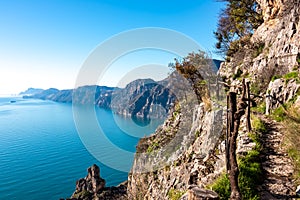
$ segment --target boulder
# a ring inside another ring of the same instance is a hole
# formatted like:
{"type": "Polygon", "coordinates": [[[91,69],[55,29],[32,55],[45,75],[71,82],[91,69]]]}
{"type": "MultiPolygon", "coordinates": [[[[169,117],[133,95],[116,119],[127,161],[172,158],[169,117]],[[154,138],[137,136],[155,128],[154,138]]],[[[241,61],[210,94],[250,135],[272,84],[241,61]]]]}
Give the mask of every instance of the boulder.
{"type": "Polygon", "coordinates": [[[213,191],[209,190],[203,189],[197,186],[193,186],[179,199],[182,200],[219,200],[219,197],[217,193],[213,191]]]}

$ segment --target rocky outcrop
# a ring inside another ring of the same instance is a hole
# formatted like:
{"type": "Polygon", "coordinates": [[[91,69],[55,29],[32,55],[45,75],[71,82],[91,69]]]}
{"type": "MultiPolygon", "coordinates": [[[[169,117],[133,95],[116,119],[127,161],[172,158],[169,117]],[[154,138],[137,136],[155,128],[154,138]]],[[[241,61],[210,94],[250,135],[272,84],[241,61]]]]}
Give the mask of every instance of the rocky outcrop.
{"type": "Polygon", "coordinates": [[[88,173],[86,177],[78,180],[76,183],[76,189],[72,197],[80,199],[83,199],[87,197],[91,197],[96,195],[99,191],[104,189],[105,185],[105,180],[100,177],[100,170],[98,166],[94,164],[94,165],[87,169],[88,173]]]}
{"type": "Polygon", "coordinates": [[[192,186],[187,192],[187,193],[182,196],[179,200],[219,200],[219,198],[218,194],[213,191],[200,188],[197,186],[192,186]]]}
{"type": "Polygon", "coordinates": [[[259,7],[264,17],[264,22],[254,32],[252,36],[248,41],[245,46],[239,49],[237,53],[232,57],[231,57],[229,62],[226,62],[221,66],[220,75],[230,83],[234,82],[238,82],[240,77],[249,77],[252,84],[252,91],[258,95],[264,96],[269,83],[274,75],[283,75],[295,70],[299,70],[300,54],[300,25],[299,16],[300,8],[298,0],[258,0],[259,7]]]}
{"type": "Polygon", "coordinates": [[[287,80],[281,78],[270,82],[267,90],[266,99],[266,114],[270,114],[270,110],[273,110],[286,102],[290,101],[291,100],[297,96],[297,93],[300,87],[300,85],[295,79],[287,80]]]}
{"type": "Polygon", "coordinates": [[[122,199],[126,199],[126,184],[120,184],[119,186],[115,187],[105,187],[105,180],[100,177],[100,170],[98,166],[94,164],[94,165],[89,168],[88,169],[88,173],[86,177],[78,180],[76,183],[76,188],[71,198],[73,200],[88,200],[95,199],[93,200],[104,199],[116,199],[114,200],[122,199]]]}
{"type": "Polygon", "coordinates": [[[169,199],[173,191],[179,192],[188,191],[193,184],[203,188],[209,184],[219,175],[224,171],[224,150],[222,147],[220,137],[222,134],[222,109],[216,109],[212,111],[205,111],[203,103],[191,109],[188,113],[187,108],[182,107],[176,116],[168,119],[164,126],[157,130],[155,135],[142,139],[137,146],[139,150],[135,157],[134,164],[128,178],[128,194],[131,199],[139,199],[143,196],[143,199],[169,199]]]}

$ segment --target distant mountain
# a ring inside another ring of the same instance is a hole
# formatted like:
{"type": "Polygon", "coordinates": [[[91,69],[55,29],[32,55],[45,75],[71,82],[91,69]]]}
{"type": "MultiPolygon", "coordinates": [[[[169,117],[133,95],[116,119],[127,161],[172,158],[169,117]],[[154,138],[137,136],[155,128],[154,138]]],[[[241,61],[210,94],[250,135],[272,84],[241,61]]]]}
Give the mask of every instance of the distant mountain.
{"type": "MultiPolygon", "coordinates": [[[[125,88],[121,88],[101,86],[91,85],[93,86],[83,86],[75,89],[65,90],[60,90],[53,88],[37,91],[32,95],[24,95],[23,98],[33,98],[56,101],[56,102],[71,103],[71,102],[82,105],[87,104],[93,104],[103,108],[107,108],[111,109],[116,113],[127,116],[148,119],[152,117],[155,118],[161,118],[166,117],[169,111],[173,106],[177,98],[185,98],[189,95],[187,89],[190,88],[187,81],[175,72],[163,80],[157,82],[151,79],[138,79],[129,83],[125,88]]],[[[212,60],[218,69],[221,62],[216,60],[212,60]]],[[[21,94],[27,94],[26,91],[21,94]]],[[[27,90],[31,91],[32,87],[27,90]]]]}
{"type": "Polygon", "coordinates": [[[28,88],[26,91],[19,93],[19,95],[24,96],[24,95],[29,96],[39,93],[43,91],[43,89],[35,88],[28,88]]]}
{"type": "Polygon", "coordinates": [[[138,79],[128,84],[125,88],[112,93],[112,99],[110,107],[116,113],[128,116],[142,118],[149,118],[151,117],[156,118],[165,117],[168,113],[176,99],[175,95],[166,87],[162,84],[151,79],[138,79]]]}

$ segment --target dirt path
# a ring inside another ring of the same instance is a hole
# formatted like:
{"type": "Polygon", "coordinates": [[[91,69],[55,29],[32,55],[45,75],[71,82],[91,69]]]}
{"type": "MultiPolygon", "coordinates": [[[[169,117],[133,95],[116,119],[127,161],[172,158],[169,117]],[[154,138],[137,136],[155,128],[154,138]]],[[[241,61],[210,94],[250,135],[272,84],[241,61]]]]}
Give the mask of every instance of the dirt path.
{"type": "Polygon", "coordinates": [[[264,116],[260,116],[260,117],[266,125],[268,129],[267,133],[263,134],[261,137],[263,146],[262,157],[261,156],[264,179],[263,184],[259,188],[261,199],[265,200],[288,199],[294,199],[295,189],[292,181],[293,167],[292,160],[288,156],[284,149],[282,147],[283,137],[284,137],[283,133],[284,127],[275,121],[269,119],[264,116]]]}

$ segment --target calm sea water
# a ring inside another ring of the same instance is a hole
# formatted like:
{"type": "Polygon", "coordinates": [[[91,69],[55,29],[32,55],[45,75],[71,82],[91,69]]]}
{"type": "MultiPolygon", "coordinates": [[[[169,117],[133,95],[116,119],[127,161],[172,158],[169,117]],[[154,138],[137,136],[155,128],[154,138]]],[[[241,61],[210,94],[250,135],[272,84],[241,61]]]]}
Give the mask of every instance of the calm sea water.
{"type": "MultiPolygon", "coordinates": [[[[100,166],[101,170],[101,175],[107,182],[108,186],[119,184],[127,179],[127,173],[113,169],[101,163],[88,152],[82,142],[76,130],[72,112],[72,105],[39,100],[35,100],[16,98],[0,98],[0,199],[18,199],[22,200],[49,199],[56,199],[70,197],[75,187],[76,180],[86,176],[86,169],[94,163],[100,166]],[[13,99],[17,102],[12,103],[13,99]]],[[[99,123],[111,142],[129,152],[132,152],[132,157],[139,138],[135,137],[141,134],[139,129],[132,125],[132,121],[122,117],[113,115],[109,110],[96,108],[96,113],[99,123]],[[125,131],[119,127],[127,127],[125,131]]],[[[146,135],[154,131],[158,125],[162,122],[161,120],[153,121],[152,119],[151,124],[143,134],[146,135]]],[[[107,158],[118,162],[119,157],[110,157],[111,151],[102,148],[102,155],[106,155],[107,158]]],[[[128,159],[129,164],[131,165],[132,159],[128,159]]]]}

